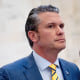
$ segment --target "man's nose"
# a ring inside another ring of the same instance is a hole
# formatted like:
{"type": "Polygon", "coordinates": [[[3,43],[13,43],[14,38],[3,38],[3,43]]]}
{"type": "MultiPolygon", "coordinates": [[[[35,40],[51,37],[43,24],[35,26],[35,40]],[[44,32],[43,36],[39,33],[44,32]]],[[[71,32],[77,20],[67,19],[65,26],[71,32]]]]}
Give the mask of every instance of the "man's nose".
{"type": "Polygon", "coordinates": [[[57,32],[57,35],[61,35],[65,33],[64,32],[63,27],[62,29],[59,25],[57,28],[56,34],[57,32]]]}

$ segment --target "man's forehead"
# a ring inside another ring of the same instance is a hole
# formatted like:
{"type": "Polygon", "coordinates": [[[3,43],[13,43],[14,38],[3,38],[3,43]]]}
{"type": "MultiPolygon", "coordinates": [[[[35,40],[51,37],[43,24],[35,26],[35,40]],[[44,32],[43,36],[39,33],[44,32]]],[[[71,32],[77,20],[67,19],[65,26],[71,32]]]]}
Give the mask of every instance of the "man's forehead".
{"type": "Polygon", "coordinates": [[[53,16],[58,15],[60,14],[56,12],[50,12],[46,11],[48,12],[43,12],[39,13],[39,16],[43,16],[50,15],[55,15],[53,16]]]}
{"type": "Polygon", "coordinates": [[[62,22],[61,16],[57,13],[55,12],[42,12],[44,13],[40,13],[39,16],[40,20],[43,21],[61,21],[62,22]]]}

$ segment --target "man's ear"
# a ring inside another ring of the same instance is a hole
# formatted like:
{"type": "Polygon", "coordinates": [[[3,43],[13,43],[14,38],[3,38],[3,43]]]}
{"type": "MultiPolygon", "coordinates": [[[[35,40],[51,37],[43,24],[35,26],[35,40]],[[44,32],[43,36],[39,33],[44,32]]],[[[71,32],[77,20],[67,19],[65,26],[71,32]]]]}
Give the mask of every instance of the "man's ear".
{"type": "Polygon", "coordinates": [[[29,31],[28,34],[29,38],[34,42],[36,42],[38,39],[37,32],[33,31],[29,31]]]}

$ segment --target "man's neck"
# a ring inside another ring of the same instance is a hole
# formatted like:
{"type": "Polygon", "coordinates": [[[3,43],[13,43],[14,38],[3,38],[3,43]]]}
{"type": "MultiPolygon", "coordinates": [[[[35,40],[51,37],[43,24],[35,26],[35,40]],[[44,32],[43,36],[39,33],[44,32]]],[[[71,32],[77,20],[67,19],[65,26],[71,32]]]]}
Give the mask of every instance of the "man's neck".
{"type": "Polygon", "coordinates": [[[33,47],[33,49],[36,53],[50,62],[53,63],[56,61],[59,51],[54,49],[55,50],[51,49],[46,49],[39,47],[33,47]]]}

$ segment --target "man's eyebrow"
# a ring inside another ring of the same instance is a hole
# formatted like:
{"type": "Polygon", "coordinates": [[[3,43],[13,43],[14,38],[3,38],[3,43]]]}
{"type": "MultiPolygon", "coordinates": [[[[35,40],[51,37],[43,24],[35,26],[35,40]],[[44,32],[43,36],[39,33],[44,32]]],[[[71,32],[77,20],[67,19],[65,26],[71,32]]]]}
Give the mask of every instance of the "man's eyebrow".
{"type": "Polygon", "coordinates": [[[57,24],[53,22],[50,23],[48,23],[48,25],[51,24],[57,24]]]}
{"type": "MultiPolygon", "coordinates": [[[[49,23],[46,25],[53,24],[54,25],[58,23],[52,22],[50,23],[49,23]]],[[[64,24],[64,22],[59,23],[62,24],[64,24]]]]}
{"type": "Polygon", "coordinates": [[[60,23],[63,24],[64,24],[64,22],[60,23]]]}

